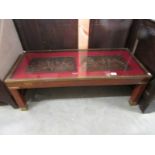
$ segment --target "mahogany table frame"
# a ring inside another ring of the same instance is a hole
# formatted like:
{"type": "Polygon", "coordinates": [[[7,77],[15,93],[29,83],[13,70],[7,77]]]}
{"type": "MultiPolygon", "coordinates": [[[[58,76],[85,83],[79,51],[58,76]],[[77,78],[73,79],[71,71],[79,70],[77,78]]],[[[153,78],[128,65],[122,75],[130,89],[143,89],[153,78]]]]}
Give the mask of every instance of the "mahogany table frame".
{"type": "MultiPolygon", "coordinates": [[[[146,74],[145,75],[131,76],[110,76],[106,77],[106,76],[102,77],[98,77],[78,78],[71,78],[55,79],[49,78],[37,79],[24,79],[14,80],[10,78],[16,68],[18,64],[21,60],[23,58],[24,54],[23,54],[18,57],[18,58],[15,64],[5,79],[5,82],[10,92],[21,110],[27,110],[27,106],[28,107],[24,98],[20,92],[19,90],[25,89],[40,88],[62,87],[82,86],[103,86],[122,85],[135,85],[135,86],[132,91],[131,96],[129,100],[130,105],[137,105],[138,101],[140,98],[145,88],[149,81],[152,76],[142,64],[132,55],[140,66],[142,67],[146,74]]],[[[96,49],[99,50],[106,50],[104,49],[96,49]]]]}

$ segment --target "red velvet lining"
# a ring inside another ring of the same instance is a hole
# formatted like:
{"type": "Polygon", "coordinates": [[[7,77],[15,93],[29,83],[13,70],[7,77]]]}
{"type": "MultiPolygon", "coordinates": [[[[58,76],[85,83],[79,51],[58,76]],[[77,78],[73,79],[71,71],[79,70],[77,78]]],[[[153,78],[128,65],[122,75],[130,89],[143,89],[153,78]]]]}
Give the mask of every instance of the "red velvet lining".
{"type": "Polygon", "coordinates": [[[125,50],[113,50],[111,51],[93,51],[87,52],[83,51],[79,52],[71,51],[73,52],[64,51],[66,52],[40,52],[26,53],[23,58],[21,62],[18,65],[13,74],[11,78],[16,79],[38,78],[71,78],[76,77],[74,78],[83,77],[93,76],[98,77],[113,75],[113,74],[119,76],[129,76],[144,75],[145,73],[143,69],[140,66],[134,59],[130,54],[130,53],[125,50]],[[26,68],[28,67],[30,61],[34,58],[49,58],[52,57],[74,57],[77,69],[73,72],[37,72],[33,73],[31,72],[27,72],[26,68]],[[127,62],[131,69],[129,70],[122,70],[112,71],[114,70],[108,71],[110,70],[102,71],[87,71],[87,69],[86,67],[84,72],[84,68],[80,67],[83,65],[81,59],[88,56],[117,56],[115,55],[121,56],[127,62]]]}

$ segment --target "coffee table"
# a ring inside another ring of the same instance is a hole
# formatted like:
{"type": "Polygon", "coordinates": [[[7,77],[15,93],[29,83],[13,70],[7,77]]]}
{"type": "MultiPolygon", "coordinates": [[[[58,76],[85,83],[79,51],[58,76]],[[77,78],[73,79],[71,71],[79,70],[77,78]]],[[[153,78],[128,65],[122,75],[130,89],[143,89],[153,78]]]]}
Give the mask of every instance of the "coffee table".
{"type": "Polygon", "coordinates": [[[5,82],[10,92],[21,110],[26,110],[27,106],[26,102],[20,91],[20,90],[25,89],[39,88],[60,87],[85,86],[90,86],[123,85],[134,85],[129,102],[132,105],[136,105],[144,90],[151,77],[151,75],[137,59],[126,49],[116,49],[114,50],[84,50],[78,51],[74,50],[70,51],[49,51],[27,52],[19,56],[19,57],[15,64],[11,70],[6,77],[5,82]]]}

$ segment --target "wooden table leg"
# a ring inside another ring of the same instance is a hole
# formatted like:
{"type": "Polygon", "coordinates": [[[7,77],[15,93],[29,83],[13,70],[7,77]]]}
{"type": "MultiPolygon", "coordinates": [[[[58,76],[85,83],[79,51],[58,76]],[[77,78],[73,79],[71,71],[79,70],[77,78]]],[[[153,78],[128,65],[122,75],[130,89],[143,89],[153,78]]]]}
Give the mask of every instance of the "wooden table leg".
{"type": "Polygon", "coordinates": [[[142,84],[140,85],[136,85],[132,92],[131,96],[129,101],[130,105],[137,105],[140,98],[146,87],[146,84],[142,84]]]}
{"type": "Polygon", "coordinates": [[[9,88],[10,92],[18,105],[20,109],[24,111],[27,110],[27,105],[25,100],[21,94],[20,93],[18,89],[10,89],[9,88]]]}

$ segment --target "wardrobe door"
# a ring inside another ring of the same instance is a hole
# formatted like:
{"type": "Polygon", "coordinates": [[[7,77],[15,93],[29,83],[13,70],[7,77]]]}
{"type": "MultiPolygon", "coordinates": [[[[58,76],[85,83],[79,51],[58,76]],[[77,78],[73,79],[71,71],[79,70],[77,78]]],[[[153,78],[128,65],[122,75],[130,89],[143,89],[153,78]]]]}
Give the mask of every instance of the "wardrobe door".
{"type": "Polygon", "coordinates": [[[135,55],[149,70],[153,75],[154,77],[155,75],[155,22],[154,22],[150,20],[140,20],[139,28],[138,31],[137,36],[138,42],[137,47],[135,51],[135,55]]]}
{"type": "Polygon", "coordinates": [[[145,109],[147,113],[148,112],[155,111],[155,22],[151,20],[135,20],[132,26],[130,36],[129,34],[128,47],[135,52],[134,53],[134,54],[147,69],[151,72],[153,76],[148,85],[142,97],[139,102],[140,108],[144,113],[145,109]],[[147,108],[148,106],[148,110],[147,108]]]}
{"type": "Polygon", "coordinates": [[[76,49],[78,46],[78,20],[74,19],[23,19],[15,19],[14,22],[20,38],[23,46],[24,50],[28,51],[29,50],[46,50],[65,49],[76,49]]]}
{"type": "Polygon", "coordinates": [[[132,20],[128,19],[92,19],[90,22],[89,40],[89,48],[124,48],[126,47],[126,43],[128,35],[132,22],[132,20]]]}

